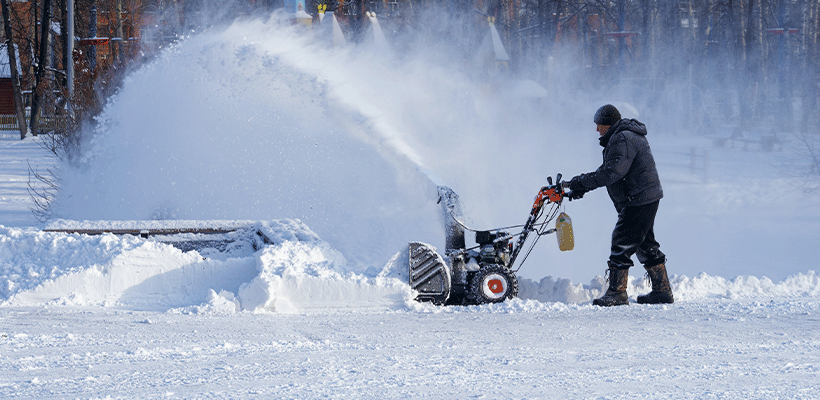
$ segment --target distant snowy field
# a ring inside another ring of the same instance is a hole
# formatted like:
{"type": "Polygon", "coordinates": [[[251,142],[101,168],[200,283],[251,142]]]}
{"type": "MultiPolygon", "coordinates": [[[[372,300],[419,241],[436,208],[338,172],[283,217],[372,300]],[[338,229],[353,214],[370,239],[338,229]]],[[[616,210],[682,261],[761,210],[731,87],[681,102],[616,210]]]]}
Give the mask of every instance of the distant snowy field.
{"type": "MultiPolygon", "coordinates": [[[[553,238],[545,238],[522,271],[520,298],[501,304],[467,307],[441,307],[416,303],[403,277],[407,267],[401,244],[412,238],[442,245],[434,198],[419,192],[430,185],[419,172],[424,165],[458,190],[475,225],[521,223],[535,192],[547,174],[587,172],[596,166],[601,153],[585,115],[571,134],[590,139],[581,141],[515,124],[523,138],[496,138],[491,128],[481,131],[483,104],[473,105],[478,119],[464,126],[440,107],[453,98],[430,98],[438,71],[399,71],[431,81],[382,88],[391,76],[356,59],[354,70],[365,68],[357,84],[313,70],[349,55],[292,48],[268,26],[251,23],[183,43],[134,78],[104,115],[104,128],[94,137],[82,172],[58,163],[32,139],[20,142],[14,133],[0,133],[0,398],[435,398],[537,398],[820,399],[820,283],[820,214],[816,199],[795,189],[799,182],[778,172],[790,153],[712,147],[710,138],[649,131],[666,193],[656,230],[667,255],[676,303],[664,306],[592,307],[589,302],[604,290],[603,271],[614,212],[602,189],[564,207],[572,214],[577,240],[574,252],[558,253],[553,238]],[[56,217],[90,220],[85,224],[122,224],[129,219],[229,219],[264,232],[274,242],[255,251],[253,233],[240,233],[229,249],[184,252],[168,244],[129,236],[46,233],[29,211],[28,165],[41,172],[55,166],[66,180],[56,217]],[[469,159],[487,147],[538,157],[550,151],[543,136],[560,143],[564,152],[502,188],[489,184],[511,176],[469,159]],[[687,161],[692,148],[710,151],[708,168],[691,172],[687,161]],[[232,120],[203,111],[235,101],[232,120]],[[306,120],[315,111],[347,128],[327,133],[330,123],[306,120]],[[156,92],[147,82],[162,86],[169,98],[146,103],[156,92]],[[293,96],[263,101],[273,86],[293,96]],[[448,158],[457,145],[466,155],[457,164],[448,158]],[[443,138],[427,124],[445,126],[452,137],[443,138]],[[224,135],[239,121],[243,137],[224,135]],[[131,112],[151,106],[152,120],[131,112]],[[247,66],[289,78],[278,81],[247,66]],[[348,120],[351,103],[364,107],[348,120]],[[243,90],[225,95],[220,90],[238,85],[243,90]],[[347,185],[334,184],[350,176],[361,178],[347,185]],[[431,119],[404,118],[405,111],[431,119]],[[493,142],[466,140],[478,134],[493,142]],[[297,114],[280,114],[293,104],[297,114]],[[225,81],[205,79],[211,73],[225,81]]],[[[648,291],[639,266],[631,272],[630,298],[648,291]]],[[[452,92],[461,92],[463,82],[450,81],[452,92]]]]}

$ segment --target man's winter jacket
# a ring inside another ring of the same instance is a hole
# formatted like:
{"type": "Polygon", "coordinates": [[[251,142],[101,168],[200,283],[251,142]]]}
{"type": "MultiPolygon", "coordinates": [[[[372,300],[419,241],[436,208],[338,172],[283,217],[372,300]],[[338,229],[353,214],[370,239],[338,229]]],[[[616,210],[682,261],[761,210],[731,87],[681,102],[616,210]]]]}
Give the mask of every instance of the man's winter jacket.
{"type": "Polygon", "coordinates": [[[579,175],[572,179],[570,186],[571,190],[589,191],[606,185],[610,197],[617,209],[627,206],[635,206],[649,204],[659,200],[664,196],[653,156],[646,137],[647,131],[644,124],[634,119],[621,119],[609,128],[607,132],[598,139],[603,147],[603,163],[596,171],[579,175]]]}

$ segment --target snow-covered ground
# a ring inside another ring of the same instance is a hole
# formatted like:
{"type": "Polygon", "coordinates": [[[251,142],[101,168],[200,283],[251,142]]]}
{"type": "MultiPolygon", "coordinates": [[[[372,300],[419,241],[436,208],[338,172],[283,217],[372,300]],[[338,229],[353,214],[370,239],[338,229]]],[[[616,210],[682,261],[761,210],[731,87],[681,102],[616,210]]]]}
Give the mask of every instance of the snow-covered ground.
{"type": "MultiPolygon", "coordinates": [[[[520,298],[498,305],[444,308],[416,303],[402,276],[408,270],[402,244],[417,239],[444,246],[433,184],[444,180],[461,195],[471,224],[487,227],[523,223],[534,192],[553,173],[577,174],[595,168],[601,155],[589,118],[597,103],[564,110],[570,120],[520,121],[482,91],[429,60],[380,67],[381,60],[364,52],[331,50],[311,44],[309,35],[252,20],[187,40],[132,77],[102,117],[100,129],[90,136],[79,168],[59,163],[33,139],[19,141],[13,132],[0,133],[0,398],[673,398],[820,398],[820,277],[815,273],[820,255],[820,213],[816,198],[796,190],[799,181],[779,173],[778,166],[796,167],[788,153],[713,147],[711,137],[649,128],[665,191],[655,230],[667,256],[676,303],[663,306],[594,307],[589,304],[605,288],[602,273],[615,214],[602,189],[564,206],[575,224],[576,250],[561,254],[551,237],[543,239],[522,270],[520,298]],[[158,238],[50,232],[47,228],[131,226],[149,218],[151,227],[195,225],[201,220],[249,228],[221,236],[230,245],[185,252],[158,238]],[[40,172],[57,165],[62,187],[48,225],[33,219],[28,191],[28,164],[40,172]],[[480,160],[511,153],[503,168],[480,160]],[[693,174],[689,164],[692,148],[703,157],[693,174]],[[259,231],[272,243],[260,244],[259,231]]],[[[628,287],[632,298],[648,291],[638,266],[628,287]]]]}
{"type": "Polygon", "coordinates": [[[0,143],[2,147],[2,153],[0,153],[0,207],[2,211],[0,218],[0,225],[9,226],[30,226],[38,222],[32,213],[34,206],[29,187],[42,191],[45,186],[31,174],[47,175],[50,170],[54,171],[57,164],[57,158],[42,146],[44,142],[36,137],[30,136],[21,141],[19,131],[0,131],[0,143]]]}
{"type": "Polygon", "coordinates": [[[702,299],[665,306],[636,306],[602,309],[588,305],[519,301],[488,307],[421,308],[378,312],[351,311],[313,314],[241,314],[130,311],[114,308],[78,308],[52,307],[0,308],[0,398],[252,398],[471,399],[661,398],[680,399],[814,399],[820,395],[820,340],[818,336],[820,306],[815,298],[702,299]]]}

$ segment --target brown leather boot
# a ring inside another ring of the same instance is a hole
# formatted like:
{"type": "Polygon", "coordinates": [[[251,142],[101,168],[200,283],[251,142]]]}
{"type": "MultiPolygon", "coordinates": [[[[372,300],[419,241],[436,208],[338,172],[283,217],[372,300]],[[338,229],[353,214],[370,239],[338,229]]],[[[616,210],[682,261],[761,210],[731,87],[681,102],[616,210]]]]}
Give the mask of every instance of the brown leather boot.
{"type": "Polygon", "coordinates": [[[643,295],[637,297],[637,302],[643,304],[670,304],[674,302],[673,294],[668,279],[665,264],[659,264],[654,266],[645,266],[648,275],[652,285],[652,289],[650,293],[643,295]]]}
{"type": "Polygon", "coordinates": [[[610,263],[609,270],[609,287],[604,295],[600,298],[593,300],[593,305],[602,306],[613,306],[628,305],[629,303],[627,293],[628,269],[623,269],[615,268],[610,263]]]}

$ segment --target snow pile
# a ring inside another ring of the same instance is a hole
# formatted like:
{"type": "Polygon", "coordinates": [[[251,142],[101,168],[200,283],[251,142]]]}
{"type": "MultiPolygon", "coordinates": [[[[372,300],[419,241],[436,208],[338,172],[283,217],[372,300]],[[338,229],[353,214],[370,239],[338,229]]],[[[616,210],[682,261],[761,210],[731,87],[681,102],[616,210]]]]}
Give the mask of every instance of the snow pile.
{"type": "Polygon", "coordinates": [[[262,310],[281,312],[297,312],[301,310],[336,308],[358,309],[367,308],[390,308],[401,307],[414,297],[408,285],[397,279],[380,277],[371,279],[347,270],[347,263],[343,255],[309,231],[295,232],[294,237],[285,239],[273,246],[265,247],[256,254],[259,275],[239,288],[238,296],[242,309],[255,311],[262,310]]]}
{"type": "MultiPolygon", "coordinates": [[[[598,277],[591,281],[591,285],[574,284],[568,279],[555,279],[550,276],[545,277],[538,281],[524,278],[519,276],[519,297],[523,299],[528,299],[537,300],[541,302],[552,302],[579,303],[588,302],[601,295],[606,289],[605,283],[602,277],[598,277]]],[[[635,287],[628,287],[628,290],[635,287]]]]}
{"type": "MultiPolygon", "coordinates": [[[[90,235],[47,232],[31,228],[9,228],[0,226],[0,305],[83,305],[114,306],[150,310],[174,309],[180,312],[235,312],[239,311],[293,313],[333,309],[363,310],[370,309],[405,309],[415,296],[407,284],[408,256],[406,248],[396,253],[381,269],[373,268],[364,273],[353,272],[344,256],[298,220],[255,222],[247,232],[264,234],[266,245],[255,251],[250,245],[229,247],[218,254],[211,248],[185,252],[170,244],[131,235],[90,235]]],[[[740,276],[730,280],[705,274],[694,277],[674,276],[670,279],[677,301],[719,298],[820,297],[820,277],[813,271],[788,277],[777,284],[767,277],[740,276]]],[[[517,309],[541,308],[528,302],[569,304],[586,303],[604,293],[606,281],[600,275],[586,285],[548,276],[538,281],[519,277],[520,288],[517,309]]],[[[649,285],[645,278],[631,276],[628,289],[631,297],[649,292],[649,285]]],[[[415,310],[428,310],[427,306],[411,305],[415,310]]]]}
{"type": "Polygon", "coordinates": [[[138,240],[132,237],[117,238],[112,235],[104,235],[92,237],[83,237],[43,232],[33,228],[12,228],[0,227],[0,278],[2,282],[0,289],[0,299],[5,300],[14,295],[32,291],[47,282],[53,282],[98,265],[111,265],[116,257],[139,246],[138,240]]]}
{"type": "Polygon", "coordinates": [[[413,296],[408,286],[393,278],[369,279],[347,270],[345,258],[298,220],[258,222],[254,227],[265,235],[271,244],[252,254],[243,251],[229,252],[222,258],[203,257],[204,252],[194,251],[184,252],[171,245],[130,235],[88,235],[45,232],[31,228],[24,229],[0,227],[0,304],[18,306],[39,304],[121,306],[142,309],[163,309],[188,307],[187,311],[211,310],[218,311],[236,311],[240,310],[290,312],[332,308],[401,308],[413,296]]]}
{"type": "Polygon", "coordinates": [[[95,236],[44,232],[32,229],[2,228],[0,232],[0,279],[3,283],[0,298],[3,304],[20,305],[49,304],[84,305],[129,305],[148,308],[164,308],[202,302],[210,287],[223,288],[237,287],[244,281],[251,278],[254,264],[252,259],[232,258],[223,261],[206,259],[195,252],[184,253],[170,245],[141,239],[130,235],[116,236],[109,233],[95,236]]]}
{"type": "MultiPolygon", "coordinates": [[[[820,297],[820,277],[813,271],[791,275],[777,284],[767,277],[739,276],[731,280],[702,273],[692,279],[682,274],[670,276],[670,282],[676,301],[685,301],[712,298],[736,299],[740,298],[805,297],[820,297]]],[[[558,279],[548,276],[538,281],[519,277],[519,298],[546,302],[582,303],[591,301],[604,294],[608,285],[603,277],[598,276],[587,285],[573,283],[567,279],[558,279]]],[[[651,285],[647,277],[629,276],[627,291],[632,299],[651,290],[651,285]]],[[[633,274],[638,270],[643,271],[640,267],[633,269],[633,274]]]]}
{"type": "Polygon", "coordinates": [[[792,275],[777,283],[766,277],[759,278],[754,276],[739,276],[730,280],[717,276],[712,276],[702,273],[692,279],[685,276],[677,276],[670,280],[677,299],[684,300],[700,298],[725,298],[730,299],[764,297],[820,297],[820,277],[813,271],[792,275]]]}

